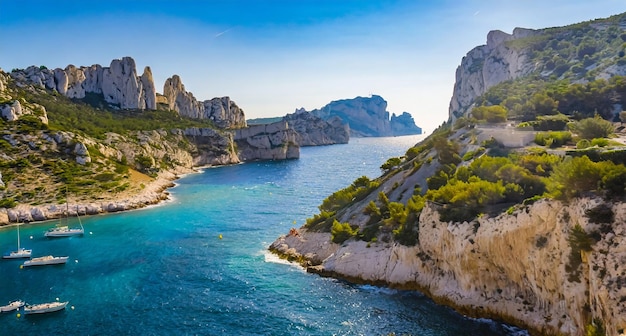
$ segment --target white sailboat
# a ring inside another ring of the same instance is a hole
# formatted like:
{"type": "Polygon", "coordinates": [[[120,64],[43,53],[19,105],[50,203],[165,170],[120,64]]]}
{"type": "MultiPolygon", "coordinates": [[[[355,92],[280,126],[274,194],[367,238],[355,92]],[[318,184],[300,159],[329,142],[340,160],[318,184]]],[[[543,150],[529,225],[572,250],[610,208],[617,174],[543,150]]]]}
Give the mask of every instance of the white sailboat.
{"type": "Polygon", "coordinates": [[[19,228],[20,224],[18,222],[17,229],[17,249],[16,251],[12,251],[8,254],[3,256],[4,259],[29,258],[30,258],[32,253],[32,249],[25,249],[20,246],[20,233],[19,228]]]}
{"type": "Polygon", "coordinates": [[[64,264],[68,261],[69,256],[57,257],[50,255],[46,256],[34,258],[33,258],[23,263],[23,266],[27,267],[30,266],[53,265],[54,264],[64,264]]]}
{"type": "Polygon", "coordinates": [[[46,303],[30,305],[30,304],[24,306],[24,314],[28,315],[29,314],[37,314],[48,313],[58,311],[66,308],[68,301],[62,302],[55,301],[55,302],[46,303]]]}
{"type": "MultiPolygon", "coordinates": [[[[77,206],[76,213],[80,226],[80,228],[71,228],[67,225],[62,226],[58,226],[50,229],[44,234],[47,237],[67,237],[80,235],[84,235],[84,229],[78,212],[78,208],[77,206]]],[[[69,217],[69,203],[66,199],[66,221],[69,217]]]]}

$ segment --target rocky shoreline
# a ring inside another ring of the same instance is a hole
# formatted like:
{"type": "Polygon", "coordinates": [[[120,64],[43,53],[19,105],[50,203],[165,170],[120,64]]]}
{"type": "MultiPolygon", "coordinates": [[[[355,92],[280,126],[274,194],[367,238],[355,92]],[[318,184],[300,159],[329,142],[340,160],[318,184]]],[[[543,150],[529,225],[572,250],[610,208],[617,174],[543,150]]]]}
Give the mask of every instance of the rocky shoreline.
{"type": "Polygon", "coordinates": [[[415,281],[403,282],[391,282],[386,280],[352,275],[327,269],[323,264],[322,256],[328,257],[339,250],[339,245],[330,243],[330,234],[318,233],[309,233],[304,229],[303,235],[294,236],[290,234],[281,236],[269,246],[268,250],[280,258],[300,265],[309,273],[316,274],[320,276],[343,280],[350,283],[376,286],[400,290],[416,291],[422,293],[439,305],[448,306],[464,316],[475,318],[486,318],[512,325],[528,330],[531,335],[544,335],[544,331],[529,325],[520,319],[481,307],[460,304],[453,299],[432,293],[429,288],[415,281]],[[319,240],[316,244],[310,242],[312,235],[314,240],[319,240]],[[319,248],[326,244],[325,248],[317,250],[311,246],[319,248]],[[299,249],[306,251],[301,253],[299,249]],[[324,239],[328,244],[323,243],[324,239]]]}
{"type": "Polygon", "coordinates": [[[436,303],[446,305],[467,316],[493,319],[527,329],[531,335],[583,335],[589,316],[600,319],[610,335],[624,335],[626,303],[626,292],[622,264],[626,257],[626,208],[623,203],[611,204],[597,198],[582,198],[567,204],[554,200],[544,200],[495,217],[484,216],[471,223],[442,222],[433,206],[424,208],[419,221],[419,243],[414,246],[405,246],[395,242],[349,240],[340,245],[331,242],[331,234],[327,232],[309,232],[303,227],[280,237],[268,247],[270,251],[285,259],[299,263],[309,272],[357,283],[363,283],[393,288],[419,291],[433,299],[436,303]],[[582,256],[582,272],[576,273],[567,267],[572,252],[570,234],[574,226],[578,225],[588,232],[598,232],[603,226],[589,220],[588,213],[600,207],[609,207],[615,216],[610,225],[611,233],[599,236],[592,249],[582,256]]]}
{"type": "MultiPolygon", "coordinates": [[[[69,216],[74,216],[78,212],[79,215],[95,215],[105,213],[112,213],[143,208],[169,199],[169,192],[166,190],[176,185],[173,182],[186,174],[197,172],[197,170],[185,169],[180,169],[176,171],[168,171],[159,173],[157,177],[149,181],[142,181],[142,187],[138,190],[124,192],[119,194],[117,198],[100,199],[89,202],[79,202],[75,204],[70,204],[69,211],[69,216]]],[[[0,209],[0,227],[5,226],[14,225],[18,223],[27,223],[40,222],[48,220],[60,218],[65,215],[66,209],[65,203],[61,204],[51,204],[35,205],[19,204],[15,208],[7,209],[0,209]]]]}

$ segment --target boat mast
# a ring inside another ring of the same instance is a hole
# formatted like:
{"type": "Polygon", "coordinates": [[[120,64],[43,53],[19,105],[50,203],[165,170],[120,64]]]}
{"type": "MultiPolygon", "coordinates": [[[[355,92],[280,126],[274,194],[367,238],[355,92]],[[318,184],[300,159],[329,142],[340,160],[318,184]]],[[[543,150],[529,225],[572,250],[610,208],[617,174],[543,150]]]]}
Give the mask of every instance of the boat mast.
{"type": "Polygon", "coordinates": [[[68,189],[67,185],[65,186],[66,192],[66,222],[67,220],[66,225],[69,225],[69,204],[68,189]]]}
{"type": "Polygon", "coordinates": [[[77,203],[76,207],[76,211],[78,220],[81,227],[81,229],[85,230],[84,229],[79,215],[79,208],[77,203]]]}
{"type": "Polygon", "coordinates": [[[19,227],[20,225],[18,221],[17,228],[17,238],[18,236],[17,245],[17,250],[19,253],[20,249],[20,234],[19,227]]]}

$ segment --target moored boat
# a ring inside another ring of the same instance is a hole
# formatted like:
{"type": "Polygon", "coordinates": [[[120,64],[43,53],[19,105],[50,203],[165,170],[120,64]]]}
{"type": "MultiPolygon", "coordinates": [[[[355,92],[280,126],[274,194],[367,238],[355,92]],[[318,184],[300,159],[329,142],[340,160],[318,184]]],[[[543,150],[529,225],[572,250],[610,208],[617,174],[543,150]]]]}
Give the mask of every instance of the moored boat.
{"type": "Polygon", "coordinates": [[[10,302],[9,303],[8,305],[0,306],[0,312],[8,312],[19,309],[20,308],[25,305],[24,301],[18,300],[10,302]]]}
{"type": "Polygon", "coordinates": [[[50,255],[47,256],[39,257],[23,262],[23,266],[34,266],[45,265],[60,264],[64,264],[68,261],[69,256],[57,257],[50,255]]]}
{"type": "Polygon", "coordinates": [[[3,256],[4,259],[29,258],[30,258],[32,253],[32,249],[25,249],[20,246],[20,238],[19,223],[17,226],[17,249],[16,251],[12,251],[8,254],[3,256]]]}
{"type": "Polygon", "coordinates": [[[68,301],[62,302],[55,302],[30,305],[30,304],[24,306],[24,314],[38,314],[54,312],[61,310],[66,308],[68,301]]]}
{"type": "MultiPolygon", "coordinates": [[[[59,225],[56,227],[49,229],[44,235],[47,237],[67,237],[80,235],[84,235],[84,228],[80,219],[78,207],[76,209],[76,215],[80,224],[80,228],[75,227],[71,228],[67,225],[59,225]]],[[[65,223],[67,223],[69,218],[69,202],[66,200],[65,223]]],[[[59,224],[64,222],[63,217],[59,224]]],[[[67,197],[67,187],[66,189],[66,199],[67,197]]]]}
{"type": "Polygon", "coordinates": [[[32,254],[32,250],[30,249],[19,248],[17,251],[11,251],[9,254],[3,255],[4,260],[5,259],[9,259],[26,258],[30,258],[32,254]]]}
{"type": "Polygon", "coordinates": [[[47,237],[67,237],[71,236],[82,235],[84,234],[84,230],[81,223],[81,228],[70,228],[67,226],[55,227],[48,230],[44,235],[47,237]]]}

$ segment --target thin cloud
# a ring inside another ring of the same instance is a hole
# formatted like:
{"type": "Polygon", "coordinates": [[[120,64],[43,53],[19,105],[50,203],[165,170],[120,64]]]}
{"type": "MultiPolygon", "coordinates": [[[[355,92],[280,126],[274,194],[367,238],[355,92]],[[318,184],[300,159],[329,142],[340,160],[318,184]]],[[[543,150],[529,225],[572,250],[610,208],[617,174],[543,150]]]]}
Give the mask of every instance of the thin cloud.
{"type": "Polygon", "coordinates": [[[215,38],[217,38],[232,30],[232,28],[229,28],[225,30],[216,34],[214,37],[215,38]]]}

